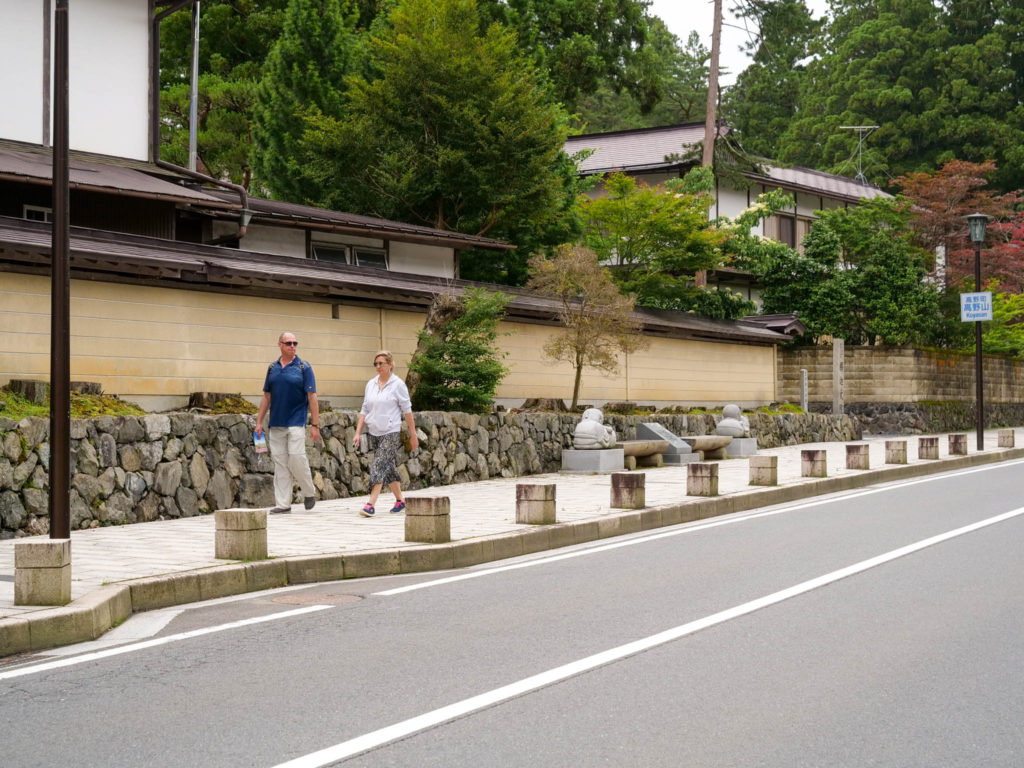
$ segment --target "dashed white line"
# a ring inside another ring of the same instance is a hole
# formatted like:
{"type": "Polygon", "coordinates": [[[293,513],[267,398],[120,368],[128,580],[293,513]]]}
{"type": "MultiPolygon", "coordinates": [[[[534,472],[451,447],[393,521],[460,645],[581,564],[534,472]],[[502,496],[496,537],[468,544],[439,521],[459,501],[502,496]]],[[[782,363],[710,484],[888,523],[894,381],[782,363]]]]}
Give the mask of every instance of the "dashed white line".
{"type": "Polygon", "coordinates": [[[935,545],[1024,514],[1022,507],[885,553],[763,597],[647,637],[593,655],[345,741],[333,746],[279,764],[274,768],[321,768],[424,730],[528,693],[711,627],[774,605],[935,545]]]}
{"type": "Polygon", "coordinates": [[[490,568],[476,570],[372,593],[378,596],[392,596],[414,591],[525,568],[586,556],[666,538],[791,512],[832,503],[841,502],[889,491],[896,487],[907,487],[946,478],[990,470],[1024,462],[1013,461],[999,464],[980,467],[893,483],[845,494],[839,494],[796,504],[791,504],[758,512],[742,513],[663,531],[640,535],[609,543],[490,568]]]}

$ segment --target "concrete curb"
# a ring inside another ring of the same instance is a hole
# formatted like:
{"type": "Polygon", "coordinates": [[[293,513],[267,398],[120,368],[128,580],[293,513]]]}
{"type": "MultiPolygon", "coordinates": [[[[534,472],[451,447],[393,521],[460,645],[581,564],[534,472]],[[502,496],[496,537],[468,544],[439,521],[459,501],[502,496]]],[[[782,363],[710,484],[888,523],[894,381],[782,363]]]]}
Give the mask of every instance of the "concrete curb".
{"type": "Polygon", "coordinates": [[[285,586],[396,574],[460,568],[582,543],[880,484],[1024,458],[1024,447],[989,453],[979,453],[905,465],[895,465],[834,477],[815,479],[784,486],[750,486],[750,490],[717,497],[606,515],[596,519],[529,527],[522,531],[434,545],[261,560],[145,578],[104,586],[66,605],[0,620],[0,657],[97,639],[133,613],[285,586]]]}

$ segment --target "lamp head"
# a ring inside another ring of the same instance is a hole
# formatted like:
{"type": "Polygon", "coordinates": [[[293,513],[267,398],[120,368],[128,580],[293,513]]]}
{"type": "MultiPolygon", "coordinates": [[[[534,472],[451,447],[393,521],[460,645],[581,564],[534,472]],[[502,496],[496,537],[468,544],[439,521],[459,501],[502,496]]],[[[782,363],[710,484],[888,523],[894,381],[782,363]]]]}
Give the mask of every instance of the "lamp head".
{"type": "Polygon", "coordinates": [[[970,238],[973,243],[984,243],[987,225],[991,217],[985,214],[979,213],[975,213],[965,217],[968,221],[970,229],[970,238]]]}

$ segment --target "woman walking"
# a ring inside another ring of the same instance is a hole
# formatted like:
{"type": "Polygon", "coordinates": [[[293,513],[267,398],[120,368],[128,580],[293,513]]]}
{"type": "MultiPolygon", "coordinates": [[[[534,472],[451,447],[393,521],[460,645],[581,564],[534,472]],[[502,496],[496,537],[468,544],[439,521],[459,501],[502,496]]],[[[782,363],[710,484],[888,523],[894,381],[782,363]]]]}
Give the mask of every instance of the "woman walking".
{"type": "Polygon", "coordinates": [[[404,382],[393,374],[393,356],[388,350],[381,350],[374,356],[374,364],[377,374],[367,382],[352,445],[358,448],[364,425],[368,431],[369,446],[374,455],[370,468],[371,493],[369,501],[359,513],[365,517],[373,517],[375,513],[375,504],[384,484],[388,484],[395,497],[395,503],[390,512],[399,513],[405,509],[397,467],[397,453],[403,415],[410,431],[410,451],[418,450],[418,443],[408,390],[404,382]]]}

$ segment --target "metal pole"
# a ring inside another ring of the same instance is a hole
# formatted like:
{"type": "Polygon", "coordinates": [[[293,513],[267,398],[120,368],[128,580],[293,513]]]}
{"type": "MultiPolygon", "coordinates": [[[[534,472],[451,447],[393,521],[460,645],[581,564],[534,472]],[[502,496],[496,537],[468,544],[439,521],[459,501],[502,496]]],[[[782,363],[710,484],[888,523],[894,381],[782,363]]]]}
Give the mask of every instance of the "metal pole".
{"type": "Polygon", "coordinates": [[[49,484],[50,537],[55,539],[70,538],[69,493],[70,378],[69,283],[69,227],[68,46],[68,0],[56,0],[55,10],[54,105],[52,196],[51,297],[50,391],[50,461],[49,484]]]}
{"type": "Polygon", "coordinates": [[[197,0],[194,4],[192,10],[192,63],[190,93],[189,122],[189,152],[188,167],[192,172],[197,170],[197,143],[198,121],[197,117],[199,53],[200,21],[200,2],[197,0]]]}
{"type": "MultiPolygon", "coordinates": [[[[982,334],[981,321],[975,321],[976,367],[976,412],[977,450],[981,452],[984,448],[984,414],[982,334]]],[[[981,292],[981,242],[975,242],[975,292],[981,292]]]]}

